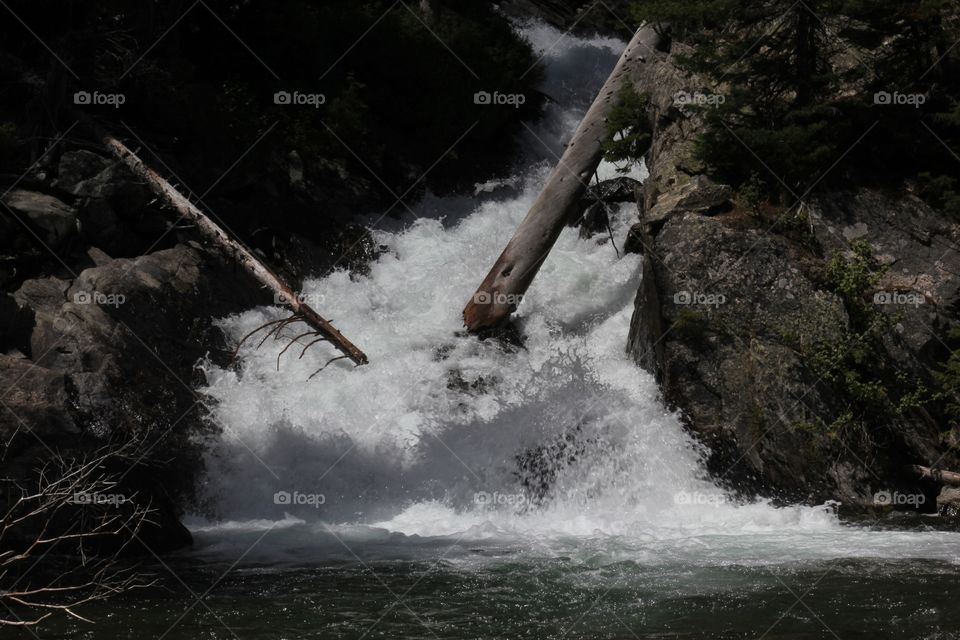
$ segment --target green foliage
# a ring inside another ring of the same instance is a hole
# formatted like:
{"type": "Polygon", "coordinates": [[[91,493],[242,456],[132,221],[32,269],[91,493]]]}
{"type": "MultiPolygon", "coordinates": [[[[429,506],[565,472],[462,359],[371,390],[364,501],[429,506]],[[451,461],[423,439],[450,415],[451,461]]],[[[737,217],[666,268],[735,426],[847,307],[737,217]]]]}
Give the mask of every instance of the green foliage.
{"type": "MultiPolygon", "coordinates": [[[[960,349],[953,349],[941,369],[936,375],[936,379],[940,387],[937,396],[945,405],[947,415],[954,421],[960,421],[960,349]]],[[[954,340],[960,339],[960,329],[954,329],[949,336],[954,340]]]]}
{"type": "Polygon", "coordinates": [[[929,172],[922,172],[917,176],[921,187],[921,196],[934,206],[952,215],[955,219],[960,220],[960,186],[956,177],[945,175],[933,175],[929,172]]]}
{"type": "Polygon", "coordinates": [[[702,313],[688,309],[680,309],[676,316],[672,331],[683,340],[697,343],[701,343],[707,337],[710,332],[708,317],[702,313]]]}
{"type": "Polygon", "coordinates": [[[768,195],[795,202],[810,189],[870,182],[885,186],[930,173],[921,194],[934,206],[956,214],[960,205],[958,186],[945,167],[955,167],[960,149],[960,48],[953,46],[960,37],[960,7],[955,0],[809,0],[797,3],[786,0],[643,0],[636,3],[634,13],[638,19],[670,24],[676,37],[693,46],[693,52],[680,60],[703,81],[703,92],[724,94],[725,102],[703,110],[707,128],[697,148],[698,156],[725,181],[738,188],[757,173],[770,188],[768,195]],[[911,97],[909,101],[890,101],[890,96],[911,97]]]}
{"type": "MultiPolygon", "coordinates": [[[[90,3],[37,0],[17,10],[24,22],[37,28],[34,36],[14,20],[0,21],[0,45],[35,70],[62,69],[36,41],[46,41],[84,82],[77,87],[69,74],[59,81],[67,86],[51,86],[51,102],[78,89],[123,93],[127,100],[121,109],[102,109],[95,114],[121,131],[120,119],[174,159],[191,182],[219,182],[222,190],[231,184],[218,178],[242,156],[246,165],[259,163],[259,175],[270,158],[285,158],[294,147],[303,159],[307,180],[326,189],[343,189],[346,178],[359,178],[383,192],[380,197],[393,201],[390,192],[402,193],[432,168],[422,183],[438,192],[455,186],[453,180],[471,181],[502,168],[521,121],[538,113],[537,87],[541,76],[531,47],[516,34],[508,20],[486,3],[433,2],[428,16],[414,3],[395,4],[381,0],[289,0],[284,2],[209,0],[203,10],[188,11],[188,2],[134,3],[118,0],[90,3]],[[525,95],[525,107],[477,105],[473,95],[480,91],[525,95]],[[324,95],[324,104],[276,104],[277,92],[324,95]]],[[[21,95],[0,96],[0,112],[28,118],[21,95]]],[[[229,175],[241,182],[242,166],[229,175]]]]}
{"type": "Polygon", "coordinates": [[[615,106],[610,111],[606,124],[606,137],[603,146],[605,160],[615,163],[622,162],[628,163],[620,171],[628,172],[631,164],[640,160],[649,150],[652,139],[652,131],[648,118],[649,95],[638,93],[631,83],[626,83],[617,95],[615,106]]]}
{"type": "Polygon", "coordinates": [[[742,185],[739,192],[740,197],[745,205],[749,208],[754,215],[759,215],[760,208],[765,201],[770,190],[769,185],[760,178],[758,174],[754,172],[750,176],[742,185]]]}
{"type": "Polygon", "coordinates": [[[876,319],[876,308],[864,298],[867,291],[878,283],[885,269],[875,262],[869,245],[861,241],[852,244],[853,257],[849,261],[840,254],[836,254],[826,264],[826,275],[833,289],[841,296],[850,315],[853,330],[861,333],[869,330],[872,322],[876,319]]]}
{"type": "Polygon", "coordinates": [[[827,385],[833,393],[839,411],[827,431],[837,438],[851,437],[855,434],[870,434],[878,425],[889,424],[892,419],[906,414],[930,402],[934,398],[924,384],[898,368],[885,351],[884,339],[893,328],[894,319],[880,312],[865,297],[883,274],[865,243],[855,243],[851,260],[837,254],[827,263],[826,275],[831,287],[843,300],[850,319],[850,328],[836,340],[815,345],[804,356],[805,361],[819,382],[827,385]]]}
{"type": "Polygon", "coordinates": [[[678,35],[683,40],[697,42],[704,38],[708,32],[721,26],[725,20],[738,6],[737,0],[689,0],[685,2],[681,0],[645,0],[635,4],[632,8],[633,17],[639,23],[669,24],[673,33],[678,35]]]}

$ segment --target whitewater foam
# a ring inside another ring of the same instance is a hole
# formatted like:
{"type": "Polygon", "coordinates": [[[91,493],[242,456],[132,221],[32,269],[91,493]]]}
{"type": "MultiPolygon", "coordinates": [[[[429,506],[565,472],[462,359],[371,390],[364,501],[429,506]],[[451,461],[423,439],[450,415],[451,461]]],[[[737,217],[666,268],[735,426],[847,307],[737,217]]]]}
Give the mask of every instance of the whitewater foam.
{"type": "MultiPolygon", "coordinates": [[[[956,538],[856,531],[840,526],[831,508],[737,504],[705,477],[699,448],[660,400],[654,379],[631,361],[624,350],[641,264],[636,255],[618,256],[603,234],[583,241],[575,229],[564,230],[516,314],[525,342],[521,349],[463,334],[461,309],[533,202],[563,144],[624,46],[605,39],[556,41],[560,33],[538,25],[525,32],[547,56],[546,91],[571,98],[549,106],[544,119],[524,135],[530,150],[510,184],[510,195],[480,200],[467,215],[423,217],[396,231],[374,231],[376,242],[386,248],[366,276],[340,271],[304,283],[304,293],[370,356],[370,365],[356,368],[340,360],[308,382],[307,378],[334,354],[315,349],[302,359],[276,356],[286,343],[269,341],[260,349],[244,348],[239,370],[204,365],[212,417],[224,432],[209,448],[205,494],[226,523],[193,522],[194,531],[209,549],[220,549],[272,531],[277,542],[263,547],[324,555],[343,541],[398,549],[431,541],[484,541],[558,554],[606,545],[613,557],[653,560],[689,556],[768,561],[791,555],[880,554],[899,544],[926,556],[957,558],[956,538]],[[551,459],[544,487],[524,479],[524,458],[551,448],[568,447],[551,459]],[[323,495],[322,505],[291,504],[277,499],[278,491],[323,495]]],[[[258,308],[219,322],[234,341],[265,321],[282,317],[280,308],[258,308]]],[[[613,236],[621,241],[635,218],[635,206],[622,205],[612,215],[613,236]]],[[[418,213],[443,212],[445,199],[431,197],[418,213]]],[[[495,194],[501,182],[477,186],[477,193],[495,194]]],[[[616,175],[616,168],[604,162],[600,176],[616,175]]]]}

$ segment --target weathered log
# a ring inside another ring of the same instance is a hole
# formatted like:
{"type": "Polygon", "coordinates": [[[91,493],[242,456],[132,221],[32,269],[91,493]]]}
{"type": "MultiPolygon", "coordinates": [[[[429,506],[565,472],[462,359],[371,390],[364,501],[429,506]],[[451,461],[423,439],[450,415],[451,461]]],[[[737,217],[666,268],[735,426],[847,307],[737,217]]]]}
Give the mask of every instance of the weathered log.
{"type": "Polygon", "coordinates": [[[635,34],[582,121],[538,198],[487,276],[465,308],[463,314],[465,326],[472,332],[494,327],[505,321],[516,308],[564,227],[572,209],[578,205],[601,160],[606,118],[615,105],[620,89],[634,77],[661,42],[660,37],[652,27],[644,27],[635,34]]]}
{"type": "Polygon", "coordinates": [[[136,175],[147,183],[151,190],[183,216],[191,220],[202,234],[221,248],[259,281],[274,293],[276,299],[291,309],[298,320],[308,325],[357,365],[368,364],[368,357],[332,325],[298,296],[288,284],[274,273],[239,242],[228,235],[226,231],[204,214],[165,179],[147,165],[118,139],[85,120],[87,126],[95,132],[109,151],[126,165],[136,175]]]}
{"type": "MultiPolygon", "coordinates": [[[[218,225],[209,218],[180,193],[166,180],[147,165],[120,141],[110,134],[85,114],[75,112],[71,114],[114,155],[147,184],[153,192],[185,217],[193,221],[201,233],[235,259],[247,271],[274,293],[275,299],[282,302],[293,311],[296,320],[303,322],[313,329],[316,335],[329,342],[339,351],[357,365],[368,364],[368,357],[316,311],[300,298],[287,283],[274,273],[239,242],[231,237],[218,225]]],[[[38,91],[42,91],[45,85],[41,78],[17,58],[0,52],[0,63],[14,71],[24,84],[38,91]]]]}
{"type": "Polygon", "coordinates": [[[917,465],[910,465],[906,468],[923,479],[929,479],[942,484],[956,486],[960,486],[960,473],[917,465]]]}

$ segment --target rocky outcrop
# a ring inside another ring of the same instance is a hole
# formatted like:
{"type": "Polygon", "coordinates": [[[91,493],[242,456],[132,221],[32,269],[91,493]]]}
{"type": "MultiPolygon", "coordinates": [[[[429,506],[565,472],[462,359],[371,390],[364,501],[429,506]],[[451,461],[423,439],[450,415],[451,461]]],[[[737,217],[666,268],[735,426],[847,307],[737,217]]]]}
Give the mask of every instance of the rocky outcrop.
{"type": "MultiPolygon", "coordinates": [[[[189,503],[202,466],[195,436],[211,430],[194,389],[200,380],[195,364],[206,356],[226,365],[230,352],[213,320],[272,300],[226,258],[179,233],[170,233],[167,217],[151,205],[149,195],[121,166],[87,150],[62,153],[51,179],[31,179],[29,189],[13,190],[3,201],[14,213],[3,212],[0,221],[18,235],[6,237],[16,261],[0,297],[0,453],[4,469],[3,482],[25,487],[36,485],[38,471],[53,460],[82,460],[112,443],[136,441],[138,449],[117,473],[122,479],[117,490],[152,514],[138,538],[155,551],[174,549],[190,543],[190,534],[178,521],[184,507],[189,503]],[[37,250],[42,259],[31,262],[26,248],[37,250]]],[[[5,502],[13,493],[0,490],[0,511],[5,512],[5,502]]]]}
{"type": "Polygon", "coordinates": [[[912,196],[895,196],[866,188],[820,195],[798,209],[746,206],[728,186],[715,183],[691,152],[700,128],[699,113],[674,97],[697,90],[696,82],[672,64],[672,54],[662,56],[638,89],[650,95],[654,142],[647,161],[650,173],[638,202],[640,221],[630,231],[628,247],[644,255],[643,274],[627,347],[637,362],[656,376],[668,403],[679,411],[689,429],[706,445],[708,469],[721,483],[749,494],[814,503],[832,499],[859,506],[872,505],[877,492],[924,493],[926,509],[933,510],[938,487],[919,482],[903,472],[904,464],[960,466],[948,417],[938,393],[938,373],[956,340],[950,337],[960,310],[960,228],[912,196]]]}
{"type": "Polygon", "coordinates": [[[953,518],[960,518],[960,487],[944,486],[937,497],[936,501],[937,509],[942,515],[953,518]]]}
{"type": "MultiPolygon", "coordinates": [[[[178,519],[191,502],[202,469],[200,438],[216,427],[207,423],[203,404],[194,390],[203,381],[196,363],[207,357],[225,367],[233,351],[212,320],[273,302],[272,297],[224,255],[202,244],[189,226],[178,225],[122,164],[87,150],[68,150],[45,161],[43,170],[22,180],[25,187],[7,195],[0,213],[0,239],[0,437],[0,457],[4,470],[0,482],[0,513],[15,493],[5,488],[37,486],[39,470],[54,460],[83,460],[119,443],[137,443],[135,453],[113,461],[128,508],[149,506],[153,511],[139,539],[156,552],[178,548],[190,543],[190,535],[178,519]]],[[[291,231],[260,226],[244,240],[291,281],[335,268],[363,270],[379,250],[364,227],[348,225],[329,229],[321,245],[291,231]]],[[[67,524],[83,520],[81,506],[67,524]]]]}
{"type": "Polygon", "coordinates": [[[77,232],[77,212],[53,196],[20,189],[15,189],[4,197],[3,203],[18,215],[28,224],[35,229],[43,242],[54,248],[62,247],[71,236],[77,232]]]}
{"type": "Polygon", "coordinates": [[[191,492],[199,470],[197,451],[190,439],[208,428],[194,388],[198,380],[194,364],[206,355],[225,363],[228,350],[218,329],[212,326],[212,318],[269,302],[255,285],[244,280],[222,257],[197,245],[179,245],[134,259],[109,259],[78,274],[72,281],[51,277],[25,281],[13,297],[19,312],[29,318],[29,336],[25,355],[4,355],[0,361],[0,379],[6,392],[0,424],[0,438],[5,444],[5,464],[28,471],[32,461],[46,458],[51,450],[79,453],[92,450],[118,438],[142,440],[144,457],[123,473],[122,490],[135,501],[140,500],[156,509],[155,522],[140,535],[155,550],[175,548],[189,542],[189,535],[177,521],[179,511],[191,492]]]}

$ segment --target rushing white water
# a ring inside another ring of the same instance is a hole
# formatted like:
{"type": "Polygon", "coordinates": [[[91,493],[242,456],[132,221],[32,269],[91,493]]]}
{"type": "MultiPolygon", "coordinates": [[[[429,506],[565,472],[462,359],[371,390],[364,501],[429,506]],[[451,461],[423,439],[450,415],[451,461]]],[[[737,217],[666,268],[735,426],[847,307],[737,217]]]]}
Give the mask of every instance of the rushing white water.
{"type": "MultiPolygon", "coordinates": [[[[416,210],[422,218],[375,237],[387,250],[363,277],[342,271],[306,282],[304,294],[370,356],[370,365],[358,368],[336,361],[308,383],[307,377],[334,355],[317,346],[301,359],[293,348],[276,364],[284,340],[245,350],[240,371],[206,367],[212,416],[225,432],[211,447],[206,495],[223,522],[196,521],[194,530],[207,551],[249,547],[266,529],[284,533],[260,547],[296,560],[344,552],[341,541],[386,555],[406,553],[440,539],[445,546],[483,542],[506,550],[642,561],[769,562],[808,558],[912,556],[958,561],[960,548],[956,535],[877,532],[841,527],[829,508],[775,508],[767,503],[734,504],[704,476],[697,447],[674,415],[664,409],[652,378],[633,364],[624,348],[640,274],[638,256],[618,257],[603,236],[585,242],[571,229],[561,236],[517,313],[525,345],[515,349],[462,334],[461,309],[536,197],[550,167],[625,44],[610,39],[578,40],[544,26],[529,26],[523,32],[544,55],[547,68],[544,90],[555,99],[543,120],[523,136],[527,153],[514,179],[482,186],[460,198],[427,198],[416,210]],[[538,486],[520,484],[518,454],[561,443],[567,447],[548,467],[549,490],[539,500],[538,486]],[[277,504],[276,492],[298,493],[301,500],[323,504],[277,504]]],[[[282,312],[276,308],[260,308],[221,322],[234,340],[282,312]]],[[[612,225],[619,243],[636,215],[634,206],[623,205],[612,225]]],[[[600,177],[613,176],[615,168],[604,164],[600,177]]]]}

